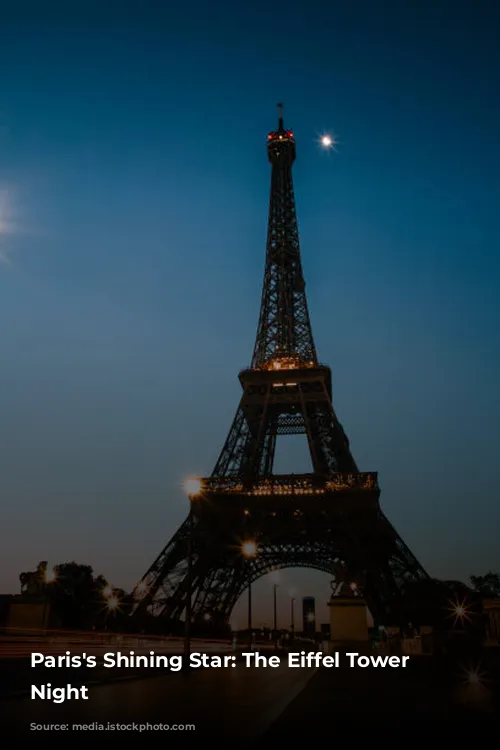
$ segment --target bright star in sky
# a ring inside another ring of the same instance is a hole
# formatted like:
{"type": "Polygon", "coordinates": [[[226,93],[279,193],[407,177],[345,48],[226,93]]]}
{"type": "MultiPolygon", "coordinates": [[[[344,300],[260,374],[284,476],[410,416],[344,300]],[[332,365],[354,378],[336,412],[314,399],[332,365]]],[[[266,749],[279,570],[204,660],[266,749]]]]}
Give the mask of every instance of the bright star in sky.
{"type": "Polygon", "coordinates": [[[331,149],[335,150],[335,147],[338,143],[335,136],[326,133],[321,135],[319,141],[322,148],[326,150],[331,150],[331,149]]]}

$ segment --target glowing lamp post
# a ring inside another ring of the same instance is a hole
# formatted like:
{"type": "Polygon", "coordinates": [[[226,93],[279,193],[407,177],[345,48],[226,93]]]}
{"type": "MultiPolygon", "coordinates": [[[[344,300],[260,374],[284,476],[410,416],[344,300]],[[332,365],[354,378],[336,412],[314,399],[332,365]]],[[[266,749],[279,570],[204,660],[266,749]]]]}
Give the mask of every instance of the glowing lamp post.
{"type": "Polygon", "coordinates": [[[277,593],[277,589],[280,585],[277,583],[273,583],[273,618],[274,640],[275,648],[277,648],[277,593]]]}
{"type": "Polygon", "coordinates": [[[119,599],[115,596],[114,595],[109,597],[108,601],[106,606],[109,612],[116,612],[119,607],[119,599]]]}
{"type": "Polygon", "coordinates": [[[183,487],[185,492],[188,496],[190,498],[199,494],[201,490],[202,484],[200,479],[196,478],[189,478],[184,481],[183,487]]]}
{"type": "Polygon", "coordinates": [[[247,558],[252,558],[256,557],[257,553],[257,544],[253,541],[247,541],[242,544],[242,548],[241,548],[243,556],[247,558]]]}
{"type": "Polygon", "coordinates": [[[45,571],[44,578],[44,582],[47,584],[54,582],[57,578],[57,574],[55,569],[51,567],[51,569],[45,571]]]}
{"type": "Polygon", "coordinates": [[[184,481],[183,487],[185,492],[188,496],[190,503],[188,518],[188,546],[187,563],[186,586],[186,599],[185,622],[184,645],[184,668],[188,670],[191,647],[191,631],[192,609],[192,568],[193,546],[194,515],[193,510],[193,504],[195,497],[201,493],[202,487],[202,483],[200,479],[196,478],[189,478],[184,481]]]}
{"type": "MultiPolygon", "coordinates": [[[[241,547],[241,551],[243,556],[248,559],[252,559],[256,557],[258,553],[258,550],[256,542],[252,540],[248,540],[243,543],[241,547]]],[[[252,585],[250,580],[248,587],[248,620],[249,642],[250,649],[252,645],[252,585]]]]}
{"type": "Polygon", "coordinates": [[[295,633],[295,629],[294,608],[294,604],[296,600],[296,598],[292,596],[290,602],[291,600],[291,619],[290,634],[290,638],[294,640],[295,633]]]}
{"type": "Polygon", "coordinates": [[[464,598],[462,601],[457,600],[448,602],[450,606],[447,608],[454,620],[454,626],[459,625],[464,626],[471,621],[471,617],[473,613],[472,608],[464,598]]]}

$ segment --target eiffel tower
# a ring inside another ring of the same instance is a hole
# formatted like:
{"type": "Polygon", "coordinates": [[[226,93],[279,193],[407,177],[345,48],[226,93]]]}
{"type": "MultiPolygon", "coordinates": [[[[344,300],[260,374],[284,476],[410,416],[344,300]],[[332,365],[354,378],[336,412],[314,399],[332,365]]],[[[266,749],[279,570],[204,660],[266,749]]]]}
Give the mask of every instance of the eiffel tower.
{"type": "Polygon", "coordinates": [[[227,438],[210,477],[193,481],[188,487],[191,505],[188,517],[133,591],[136,612],[148,611],[176,623],[188,613],[191,622],[208,620],[226,623],[241,593],[254,581],[271,570],[289,567],[307,567],[327,572],[344,585],[349,581],[362,591],[373,617],[382,625],[401,621],[401,594],[405,583],[429,577],[385,516],[379,505],[380,491],[377,472],[360,472],[352,455],[349,442],[332,404],[331,369],[318,361],[309,316],[301,260],[292,175],[296,151],[294,134],[285,128],[280,104],[278,128],[267,136],[267,153],[272,169],[265,272],[257,335],[251,366],[238,374],[243,394],[227,438]],[[273,469],[277,436],[306,433],[313,471],[309,474],[275,475],[273,469]]]}

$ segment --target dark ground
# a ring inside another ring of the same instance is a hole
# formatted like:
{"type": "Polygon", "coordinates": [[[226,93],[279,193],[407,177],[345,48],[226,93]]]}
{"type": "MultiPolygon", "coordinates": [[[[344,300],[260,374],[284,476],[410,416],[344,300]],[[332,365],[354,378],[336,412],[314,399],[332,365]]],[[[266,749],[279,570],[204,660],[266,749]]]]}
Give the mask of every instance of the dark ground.
{"type": "Polygon", "coordinates": [[[415,659],[404,669],[320,669],[304,690],[287,708],[253,748],[280,747],[291,740],[296,747],[307,747],[311,742],[330,741],[349,738],[350,742],[406,742],[438,739],[480,741],[499,737],[500,703],[499,688],[500,654],[491,652],[480,664],[475,663],[471,671],[469,660],[464,659],[442,664],[432,657],[415,659]]]}
{"type": "Polygon", "coordinates": [[[481,654],[481,659],[455,658],[446,663],[434,657],[413,658],[405,669],[341,667],[321,670],[290,669],[284,664],[276,670],[239,667],[227,670],[195,670],[187,675],[173,674],[92,686],[91,700],[57,705],[23,698],[0,701],[0,747],[37,747],[49,743],[51,747],[142,747],[158,742],[172,748],[215,747],[221,750],[251,750],[309,747],[313,750],[336,741],[347,741],[355,747],[357,742],[412,744],[435,739],[479,741],[498,737],[500,666],[499,650],[490,650],[481,654]],[[29,731],[30,722],[65,722],[135,722],[196,723],[196,732],[66,732],[29,731]]]}

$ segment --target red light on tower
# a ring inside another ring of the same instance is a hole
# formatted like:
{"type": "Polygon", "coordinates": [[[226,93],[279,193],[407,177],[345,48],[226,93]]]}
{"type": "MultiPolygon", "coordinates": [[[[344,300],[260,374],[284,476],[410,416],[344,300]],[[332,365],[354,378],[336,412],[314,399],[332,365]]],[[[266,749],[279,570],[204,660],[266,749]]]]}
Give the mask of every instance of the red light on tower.
{"type": "Polygon", "coordinates": [[[273,134],[269,134],[268,136],[268,140],[272,140],[273,138],[273,134]]]}
{"type": "Polygon", "coordinates": [[[288,137],[291,137],[289,138],[293,137],[293,133],[292,131],[288,131],[287,133],[288,137]]]}

